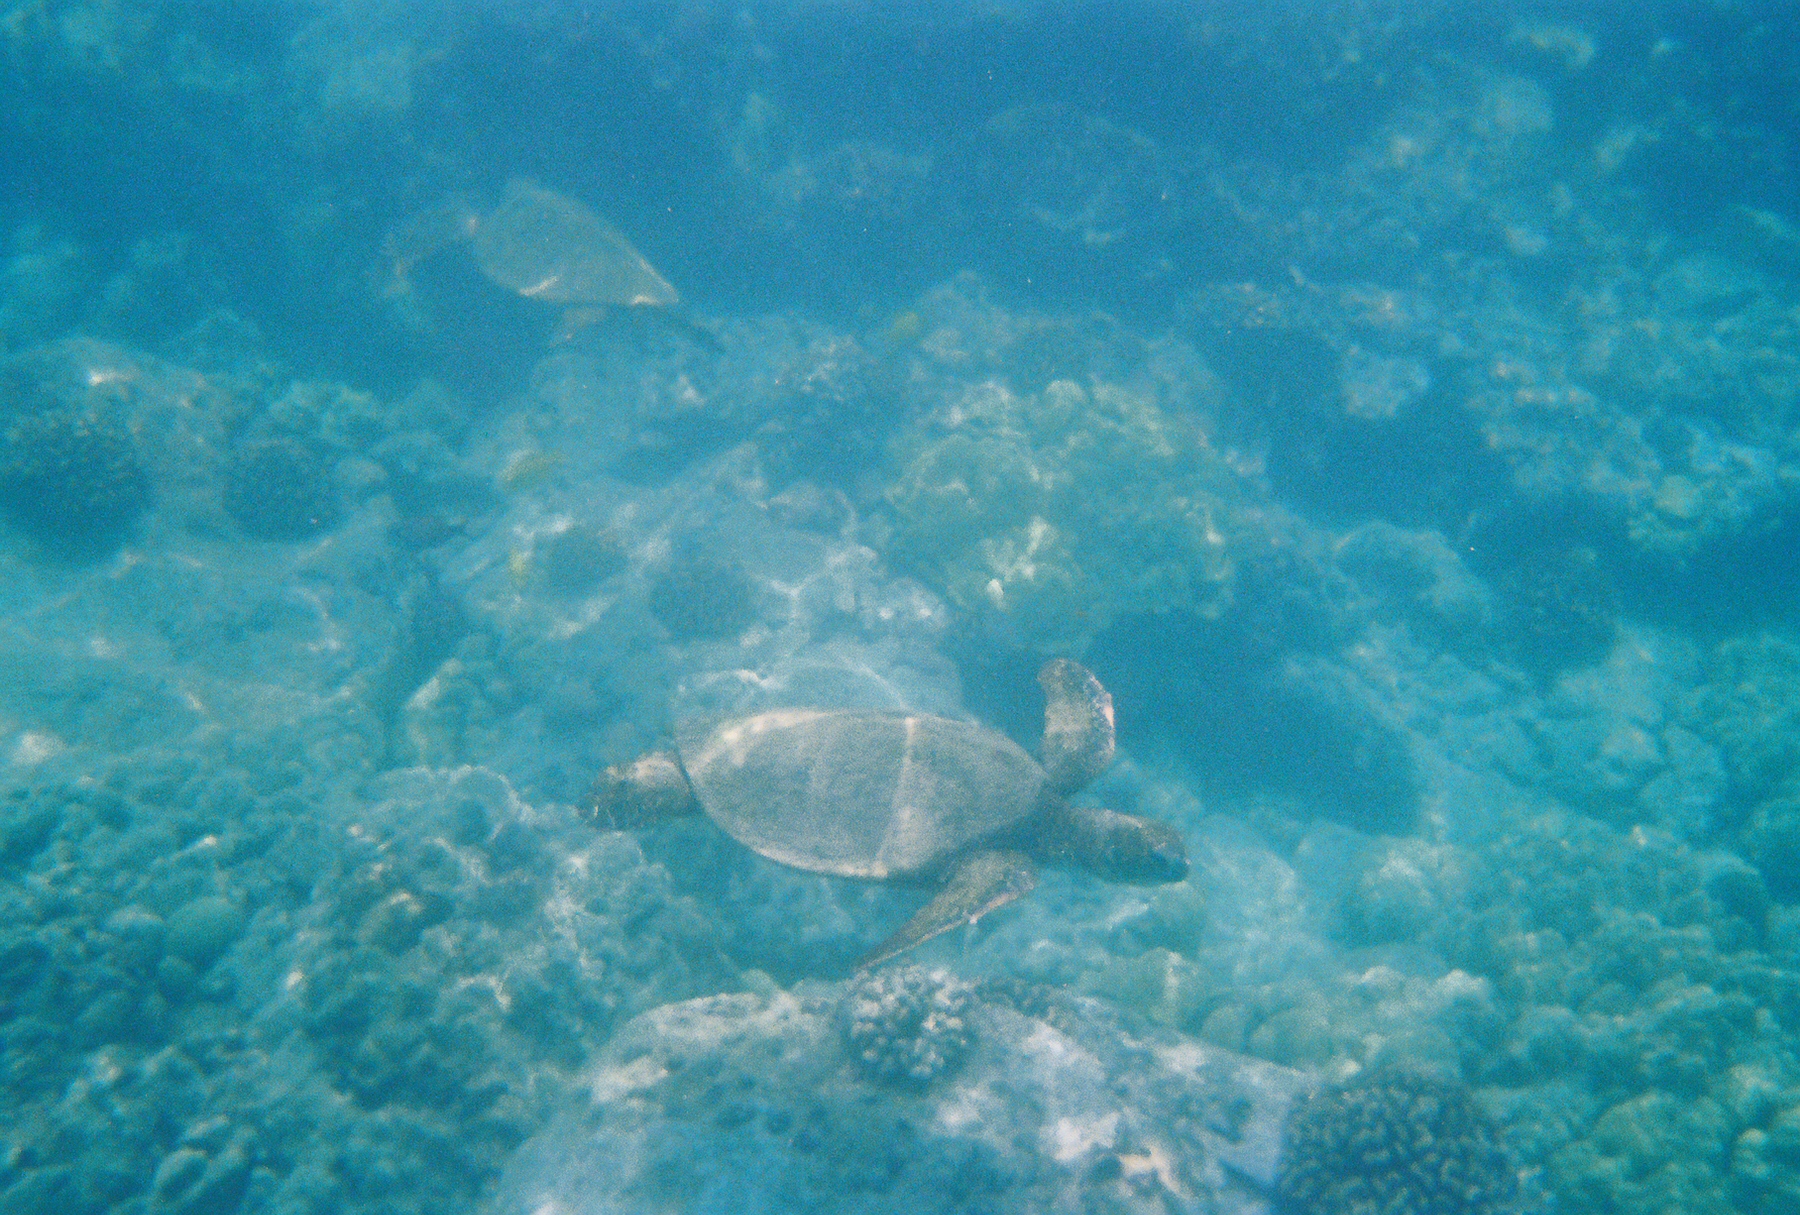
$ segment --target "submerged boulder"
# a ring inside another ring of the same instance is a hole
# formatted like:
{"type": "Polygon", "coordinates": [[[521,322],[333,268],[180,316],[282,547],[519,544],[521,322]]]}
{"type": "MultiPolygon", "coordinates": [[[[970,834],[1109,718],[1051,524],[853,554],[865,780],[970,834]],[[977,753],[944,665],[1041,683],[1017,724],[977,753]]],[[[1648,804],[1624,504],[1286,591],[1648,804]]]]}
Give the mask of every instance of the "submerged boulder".
{"type": "Polygon", "coordinates": [[[844,1029],[869,1019],[870,981],[703,998],[653,1009],[628,1023],[603,1050],[588,1077],[589,1098],[523,1147],[506,1170],[493,1211],[585,1215],[642,1210],[943,1213],[977,1209],[1262,1213],[1276,1173],[1283,1123],[1296,1095],[1309,1086],[1304,1074],[1204,1045],[1167,1030],[1126,1023],[1096,1001],[1061,997],[1035,1002],[1005,998],[998,987],[955,1000],[956,1065],[925,1068],[903,1085],[867,1065],[862,1040],[844,1029]]]}

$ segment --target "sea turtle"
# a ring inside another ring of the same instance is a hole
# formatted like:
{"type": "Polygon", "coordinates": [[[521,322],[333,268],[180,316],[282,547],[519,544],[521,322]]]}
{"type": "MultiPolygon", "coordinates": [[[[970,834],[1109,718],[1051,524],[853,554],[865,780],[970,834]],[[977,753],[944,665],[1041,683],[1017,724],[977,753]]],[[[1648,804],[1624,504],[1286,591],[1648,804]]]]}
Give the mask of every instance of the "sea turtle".
{"type": "Polygon", "coordinates": [[[1036,862],[1073,863],[1114,881],[1179,882],[1189,868],[1182,836],[1165,823],[1067,801],[1105,769],[1115,752],[1112,699],[1092,673],[1070,659],[1049,662],[1038,675],[1047,697],[1041,764],[1004,735],[975,723],[934,716],[856,710],[780,709],[719,721],[694,721],[678,727],[675,750],[654,752],[604,772],[583,804],[598,825],[618,829],[646,826],[663,818],[701,811],[736,840],[764,856],[797,868],[834,875],[938,884],[939,894],[859,964],[871,967],[1027,893],[1036,884],[1036,862]]]}
{"type": "Polygon", "coordinates": [[[677,303],[678,293],[616,228],[577,200],[523,180],[511,180],[498,207],[484,212],[459,195],[417,214],[389,234],[384,247],[393,274],[383,293],[398,303],[417,305],[412,279],[413,269],[443,248],[466,242],[476,267],[492,284],[523,297],[565,307],[561,336],[593,322],[608,308],[658,309],[677,303]]]}

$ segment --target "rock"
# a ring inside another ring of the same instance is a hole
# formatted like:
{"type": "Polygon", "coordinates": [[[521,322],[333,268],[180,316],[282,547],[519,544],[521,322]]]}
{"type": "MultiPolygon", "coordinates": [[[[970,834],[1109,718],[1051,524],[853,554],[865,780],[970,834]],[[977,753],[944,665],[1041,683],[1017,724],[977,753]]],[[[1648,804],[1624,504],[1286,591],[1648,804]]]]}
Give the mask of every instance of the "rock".
{"type": "Polygon", "coordinates": [[[1039,1020],[998,1002],[970,1001],[962,1015],[970,1032],[962,1064],[901,1087],[867,1074],[849,1049],[841,1018],[855,985],[803,985],[787,993],[721,995],[653,1009],[626,1025],[601,1053],[587,1077],[588,1098],[519,1150],[502,1179],[494,1211],[595,1215],[616,1211],[737,1209],[748,1194],[772,1210],[925,1213],[968,1209],[1265,1212],[1259,1188],[1273,1183],[1287,1108],[1308,1082],[1300,1073],[1232,1054],[1161,1029],[1125,1022],[1094,1000],[1062,999],[1039,1020]]]}
{"type": "Polygon", "coordinates": [[[213,963],[237,938],[244,928],[244,915],[228,898],[208,896],[193,900],[175,911],[169,918],[166,929],[165,944],[169,953],[201,969],[213,963]]]}

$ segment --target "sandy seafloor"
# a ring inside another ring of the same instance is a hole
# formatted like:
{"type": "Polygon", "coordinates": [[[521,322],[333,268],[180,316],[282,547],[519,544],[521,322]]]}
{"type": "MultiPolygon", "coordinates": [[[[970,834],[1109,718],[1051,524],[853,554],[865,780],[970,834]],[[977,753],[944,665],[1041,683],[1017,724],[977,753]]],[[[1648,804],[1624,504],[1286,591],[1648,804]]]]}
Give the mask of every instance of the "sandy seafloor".
{"type": "Polygon", "coordinates": [[[1752,1213],[1800,1210],[1800,22],[1781,5],[1006,4],[982,6],[4,2],[0,29],[0,1213],[721,1212],[1752,1213]],[[668,739],[675,720],[775,706],[904,709],[975,719],[1036,745],[1041,662],[1085,661],[1115,695],[1119,758],[1082,798],[1178,826],[1194,863],[1184,883],[1134,888],[1051,868],[1033,895],[869,975],[854,967],[927,893],[782,869],[695,818],[635,832],[599,831],[579,810],[594,775],[668,739]],[[624,305],[622,239],[676,298],[624,305]]]}

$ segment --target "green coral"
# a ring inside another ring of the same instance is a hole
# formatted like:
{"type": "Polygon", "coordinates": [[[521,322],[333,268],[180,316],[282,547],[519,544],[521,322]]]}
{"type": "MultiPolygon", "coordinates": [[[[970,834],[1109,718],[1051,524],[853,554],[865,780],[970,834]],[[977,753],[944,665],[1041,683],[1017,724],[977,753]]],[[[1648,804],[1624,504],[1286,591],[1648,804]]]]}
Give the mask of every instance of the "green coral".
{"type": "Polygon", "coordinates": [[[62,408],[55,408],[15,421],[0,436],[0,515],[39,544],[47,553],[80,559],[104,557],[124,543],[153,502],[153,488],[130,433],[123,424],[62,408]]]}
{"type": "Polygon", "coordinates": [[[868,976],[847,993],[841,1011],[848,1050],[861,1072],[872,1080],[923,1085],[957,1066],[972,1045],[974,1035],[969,1020],[973,989],[944,971],[905,967],[868,976]]]}
{"type": "Polygon", "coordinates": [[[1768,633],[1731,639],[1721,644],[1713,655],[1707,683],[1691,706],[1696,730],[1717,745],[1731,778],[1733,803],[1724,808],[1725,822],[1736,829],[1729,843],[1760,871],[1772,894],[1782,901],[1800,900],[1800,645],[1768,633]]]}
{"type": "Polygon", "coordinates": [[[1738,793],[1750,798],[1766,797],[1800,780],[1800,646],[1769,634],[1727,640],[1715,653],[1708,686],[1700,697],[1699,713],[1704,731],[1721,747],[1738,793]]]}
{"type": "Polygon", "coordinates": [[[1721,1168],[1728,1152],[1729,1121],[1719,1105],[1705,1096],[1689,1102],[1655,1090],[1613,1106],[1602,1115],[1588,1136],[1564,1148],[1552,1159],[1552,1172],[1564,1201],[1577,1210],[1648,1215],[1672,1211],[1703,1215],[1725,1215],[1735,1209],[1726,1197],[1721,1168]]]}
{"type": "Polygon", "coordinates": [[[1479,1055],[1463,1062],[1480,1083],[1566,1094],[1554,1103],[1567,1123],[1512,1114],[1508,1132],[1528,1163],[1543,1166],[1565,1209],[1616,1215],[1660,1215],[1664,1212],[1786,1211],[1784,1195],[1800,1192],[1800,1136],[1783,1108],[1795,1104],[1800,1076],[1783,1038],[1800,1002],[1800,980],[1756,874],[1719,852],[1697,851],[1648,830],[1618,832],[1574,815],[1551,815],[1519,824],[1484,851],[1467,896],[1448,913],[1441,945],[1454,963],[1493,979],[1508,1023],[1479,1055]]]}
{"type": "Polygon", "coordinates": [[[1113,620],[1129,614],[1182,610],[1215,615],[1229,603],[1234,573],[1233,540],[1242,527],[1241,512],[1233,504],[1237,477],[1212,448],[1200,428],[1165,411],[1144,396],[1102,383],[1089,388],[1058,379],[1036,394],[1019,396],[998,382],[986,383],[897,441],[900,472],[885,494],[895,519],[890,552],[967,612],[1004,616],[1021,640],[1045,652],[1078,652],[1113,620]]]}

